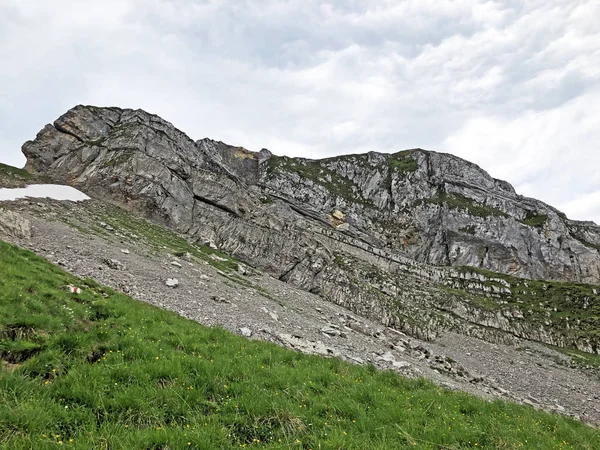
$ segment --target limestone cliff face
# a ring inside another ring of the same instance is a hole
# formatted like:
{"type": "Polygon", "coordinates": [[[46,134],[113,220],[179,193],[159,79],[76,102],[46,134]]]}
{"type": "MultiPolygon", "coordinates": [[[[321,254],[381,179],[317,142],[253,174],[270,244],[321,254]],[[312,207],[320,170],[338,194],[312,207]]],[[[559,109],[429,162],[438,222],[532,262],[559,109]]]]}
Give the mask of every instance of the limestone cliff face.
{"type": "MultiPolygon", "coordinates": [[[[554,284],[535,281],[525,287],[525,281],[510,277],[600,283],[600,227],[590,222],[571,221],[555,209],[539,201],[519,196],[508,183],[491,178],[482,168],[454,156],[417,149],[390,154],[371,153],[314,160],[273,156],[267,149],[257,153],[208,139],[193,141],[167,121],[140,110],[77,106],[40,131],[35,139],[22,145],[28,168],[59,182],[71,184],[89,195],[115,202],[198,240],[213,242],[222,250],[280,278],[396,328],[432,338],[439,329],[452,329],[497,340],[518,336],[597,352],[598,337],[589,333],[573,333],[573,322],[565,323],[559,309],[577,304],[582,316],[600,308],[597,289],[578,285],[577,294],[569,293],[542,306],[536,297],[538,290],[554,284]],[[503,274],[499,278],[485,270],[503,274]],[[535,299],[535,309],[527,304],[535,299]]],[[[582,327],[590,331],[599,324],[587,322],[582,327]]]]}
{"type": "Polygon", "coordinates": [[[508,183],[494,179],[477,166],[454,156],[416,149],[390,155],[374,153],[338,157],[317,161],[272,157],[261,171],[260,182],[268,192],[308,204],[324,215],[336,209],[345,213],[348,230],[373,245],[421,262],[437,265],[472,266],[521,277],[592,282],[600,281],[600,228],[593,224],[571,221],[558,211],[542,202],[518,195],[508,183]]]}

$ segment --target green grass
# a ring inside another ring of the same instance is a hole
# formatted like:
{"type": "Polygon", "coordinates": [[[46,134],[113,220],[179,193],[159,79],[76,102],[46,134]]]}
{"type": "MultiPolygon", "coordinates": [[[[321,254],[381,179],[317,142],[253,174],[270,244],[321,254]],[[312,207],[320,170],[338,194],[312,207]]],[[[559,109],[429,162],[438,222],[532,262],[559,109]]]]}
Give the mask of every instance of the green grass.
{"type": "Polygon", "coordinates": [[[104,162],[102,166],[103,168],[119,166],[132,159],[133,157],[134,152],[132,151],[122,153],[115,157],[113,157],[104,162]]]}
{"type": "Polygon", "coordinates": [[[264,204],[272,204],[274,201],[273,197],[272,197],[268,194],[266,194],[262,196],[258,199],[264,204]]]}
{"type": "Polygon", "coordinates": [[[443,192],[436,196],[425,200],[428,203],[445,205],[452,209],[466,210],[469,215],[485,218],[492,216],[507,217],[509,216],[502,211],[496,208],[481,204],[480,204],[469,198],[459,194],[450,194],[443,192]]]}
{"type": "Polygon", "coordinates": [[[398,152],[389,156],[388,161],[388,165],[391,170],[396,172],[402,174],[410,173],[416,171],[418,167],[417,161],[413,157],[414,151],[410,150],[405,150],[407,151],[398,152]]]}
{"type": "MultiPolygon", "coordinates": [[[[134,243],[142,239],[147,246],[154,251],[161,252],[167,251],[178,257],[188,253],[197,258],[205,261],[217,269],[226,272],[235,272],[238,268],[238,262],[229,256],[208,246],[189,242],[182,236],[166,228],[153,223],[115,206],[110,206],[108,212],[100,216],[100,220],[111,226],[121,233],[123,238],[134,243]]],[[[94,232],[100,234],[107,235],[106,229],[95,225],[94,232]]]]}
{"type": "Polygon", "coordinates": [[[585,368],[591,368],[600,369],[600,355],[596,355],[579,351],[574,349],[565,348],[548,345],[549,348],[551,348],[568,356],[571,357],[571,362],[577,366],[585,368]]]}
{"type": "Polygon", "coordinates": [[[30,173],[23,169],[20,169],[6,164],[0,163],[0,176],[6,176],[12,178],[16,178],[24,180],[29,180],[32,176],[30,173]]]}
{"type": "Polygon", "coordinates": [[[600,252],[600,245],[590,242],[580,236],[572,234],[572,236],[584,245],[590,248],[592,248],[600,252]]]}
{"type": "Polygon", "coordinates": [[[351,203],[358,203],[366,205],[372,205],[371,201],[363,197],[362,194],[351,180],[326,167],[321,161],[286,157],[272,156],[268,161],[267,172],[271,178],[285,172],[298,174],[301,178],[310,180],[326,189],[330,193],[343,199],[351,203]]]}
{"type": "Polygon", "coordinates": [[[533,212],[528,212],[525,217],[521,222],[526,225],[533,227],[542,227],[546,222],[548,218],[548,216],[544,214],[537,214],[533,212]]]}
{"type": "Polygon", "coordinates": [[[472,235],[475,235],[476,233],[476,229],[475,225],[471,225],[467,226],[459,228],[459,231],[465,233],[472,235]]]}
{"type": "Polygon", "coordinates": [[[266,343],[245,340],[220,328],[208,328],[166,311],[136,301],[89,280],[79,280],[28,251],[0,242],[0,353],[3,366],[0,370],[0,449],[54,449],[64,447],[78,449],[219,449],[250,448],[292,449],[507,449],[530,448],[555,449],[598,449],[600,442],[598,431],[573,420],[510,403],[484,401],[468,395],[446,391],[422,380],[407,380],[391,372],[377,372],[373,366],[354,366],[338,360],[306,356],[266,343]],[[65,287],[71,282],[83,288],[82,295],[70,294],[65,287]]]}
{"type": "MultiPolygon", "coordinates": [[[[546,324],[547,320],[551,320],[550,330],[566,338],[567,345],[572,346],[577,342],[589,342],[597,351],[600,347],[600,295],[593,292],[598,292],[598,286],[573,282],[567,282],[523,279],[478,268],[468,267],[459,267],[458,271],[480,273],[488,278],[505,280],[510,286],[511,294],[498,294],[497,296],[502,302],[478,295],[465,296],[470,300],[479,299],[482,305],[487,305],[487,309],[493,310],[518,308],[524,314],[524,320],[535,325],[546,324]]],[[[498,282],[489,280],[483,283],[490,286],[501,286],[498,282]]]]}

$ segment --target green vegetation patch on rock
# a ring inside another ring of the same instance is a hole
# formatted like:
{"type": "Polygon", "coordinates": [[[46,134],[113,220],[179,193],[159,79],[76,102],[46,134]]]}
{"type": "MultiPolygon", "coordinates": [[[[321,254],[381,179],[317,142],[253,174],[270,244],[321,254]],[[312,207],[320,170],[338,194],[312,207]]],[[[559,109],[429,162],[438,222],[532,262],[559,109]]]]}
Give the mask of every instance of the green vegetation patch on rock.
{"type": "Polygon", "coordinates": [[[24,169],[20,169],[6,164],[0,163],[0,176],[15,178],[26,180],[32,178],[32,175],[24,169]]]}
{"type": "Polygon", "coordinates": [[[268,161],[267,166],[267,174],[271,177],[284,173],[295,173],[304,179],[310,180],[314,183],[320,185],[333,195],[337,196],[351,203],[372,204],[369,200],[364,198],[361,193],[353,182],[347,178],[326,167],[318,161],[276,156],[272,156],[268,161]]]}
{"type": "Polygon", "coordinates": [[[442,192],[436,196],[425,200],[426,203],[445,205],[452,209],[465,210],[467,211],[469,215],[479,217],[486,218],[491,216],[504,217],[508,217],[508,214],[505,213],[497,208],[481,204],[469,198],[459,194],[442,192]]]}
{"type": "Polygon", "coordinates": [[[528,212],[525,218],[520,221],[524,224],[533,227],[541,227],[547,222],[548,216],[544,214],[538,214],[534,212],[528,212]]]}
{"type": "Polygon", "coordinates": [[[572,236],[584,245],[590,248],[592,248],[600,252],[600,245],[593,243],[580,236],[576,235],[574,235],[572,236]]]}
{"type": "Polygon", "coordinates": [[[503,293],[495,295],[495,299],[488,296],[476,295],[488,309],[494,310],[517,308],[523,313],[523,319],[534,325],[542,325],[550,331],[565,337],[568,344],[572,346],[576,343],[588,343],[592,352],[600,353],[600,287],[581,283],[538,280],[523,279],[478,268],[468,267],[462,267],[458,270],[464,273],[477,273],[485,276],[488,280],[481,283],[492,288],[493,286],[503,287],[495,280],[504,280],[509,288],[510,294],[503,293]]]}
{"type": "MultiPolygon", "coordinates": [[[[206,245],[188,242],[186,238],[166,228],[151,222],[115,206],[107,206],[108,210],[101,216],[102,221],[120,231],[123,238],[134,243],[141,238],[151,248],[159,252],[166,250],[175,255],[180,256],[186,253],[205,261],[217,269],[225,272],[238,271],[238,261],[223,253],[206,245]]],[[[98,226],[92,231],[105,235],[105,230],[98,226]]]]}
{"type": "Polygon", "coordinates": [[[413,158],[414,150],[406,150],[404,151],[398,152],[391,155],[388,159],[388,165],[391,170],[401,174],[405,174],[413,172],[417,170],[418,166],[417,161],[413,158]]]}

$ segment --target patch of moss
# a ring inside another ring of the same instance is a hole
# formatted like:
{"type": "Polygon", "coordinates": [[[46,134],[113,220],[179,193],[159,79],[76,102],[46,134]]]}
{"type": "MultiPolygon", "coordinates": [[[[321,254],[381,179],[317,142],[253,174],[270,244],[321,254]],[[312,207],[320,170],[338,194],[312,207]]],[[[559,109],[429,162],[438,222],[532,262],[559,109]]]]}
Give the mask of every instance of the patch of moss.
{"type": "Polygon", "coordinates": [[[261,203],[266,204],[272,204],[274,201],[272,197],[270,195],[266,194],[260,197],[260,199],[261,203]]]}
{"type": "Polygon", "coordinates": [[[414,151],[410,150],[395,153],[388,158],[388,165],[391,170],[396,172],[400,174],[405,174],[413,172],[417,170],[418,166],[417,161],[413,157],[414,151]]]}
{"type": "Polygon", "coordinates": [[[576,235],[573,235],[573,237],[587,247],[592,248],[600,252],[600,245],[588,241],[581,237],[576,235]]]}
{"type": "Polygon", "coordinates": [[[276,156],[272,156],[268,161],[267,166],[267,174],[271,177],[284,172],[297,174],[302,178],[310,180],[323,187],[332,194],[342,198],[349,202],[371,205],[370,201],[364,198],[354,183],[346,177],[340,175],[324,166],[318,161],[276,156]]]}
{"type": "Polygon", "coordinates": [[[587,353],[574,349],[558,347],[550,345],[547,345],[548,347],[560,352],[570,357],[571,357],[573,363],[578,366],[589,366],[600,369],[600,355],[595,355],[587,353]]]}
{"type": "Polygon", "coordinates": [[[342,268],[349,268],[349,264],[342,254],[335,252],[334,253],[334,260],[333,260],[336,265],[342,268]]]}
{"type": "Polygon", "coordinates": [[[508,217],[508,215],[502,211],[496,208],[475,202],[474,200],[459,194],[451,194],[443,192],[436,196],[425,200],[428,203],[445,205],[453,209],[466,210],[471,216],[475,216],[485,218],[492,216],[503,217],[508,217]]]}
{"type": "Polygon", "coordinates": [[[121,232],[122,238],[136,243],[140,238],[152,249],[159,252],[166,250],[175,255],[189,253],[195,257],[205,261],[215,268],[224,272],[236,272],[238,268],[238,262],[229,256],[208,246],[189,242],[182,236],[174,232],[140,217],[138,217],[115,206],[110,206],[109,213],[101,215],[101,220],[121,232]]]}
{"type": "Polygon", "coordinates": [[[32,178],[32,175],[28,172],[26,170],[17,168],[6,164],[0,163],[0,175],[4,175],[13,178],[17,178],[26,180],[32,178]]]}
{"type": "MultiPolygon", "coordinates": [[[[526,321],[542,323],[548,319],[552,320],[552,328],[574,338],[580,338],[589,339],[593,342],[599,342],[600,336],[600,298],[599,289],[595,286],[581,283],[523,279],[493,272],[484,269],[468,267],[462,267],[458,270],[465,273],[470,272],[480,273],[487,278],[501,279],[509,282],[511,294],[501,294],[503,303],[518,307],[523,313],[526,321]]],[[[482,282],[489,286],[496,284],[492,280],[482,282]]],[[[502,304],[498,304],[499,309],[502,304]]]]}
{"type": "Polygon", "coordinates": [[[467,226],[459,228],[459,230],[460,232],[472,235],[475,235],[476,233],[476,229],[475,225],[471,225],[467,226]]]}
{"type": "Polygon", "coordinates": [[[122,153],[104,162],[102,166],[104,168],[108,167],[112,167],[120,165],[126,162],[131,159],[132,155],[132,152],[125,152],[127,153],[122,153]]]}
{"type": "Polygon", "coordinates": [[[453,288],[444,286],[441,286],[440,289],[443,293],[457,297],[461,299],[461,301],[465,301],[473,306],[480,308],[486,311],[495,311],[500,309],[502,305],[494,298],[475,294],[462,289],[453,288]]]}
{"type": "Polygon", "coordinates": [[[525,218],[519,221],[522,223],[529,226],[534,227],[541,227],[547,222],[548,216],[544,214],[537,214],[534,212],[528,212],[525,218]]]}

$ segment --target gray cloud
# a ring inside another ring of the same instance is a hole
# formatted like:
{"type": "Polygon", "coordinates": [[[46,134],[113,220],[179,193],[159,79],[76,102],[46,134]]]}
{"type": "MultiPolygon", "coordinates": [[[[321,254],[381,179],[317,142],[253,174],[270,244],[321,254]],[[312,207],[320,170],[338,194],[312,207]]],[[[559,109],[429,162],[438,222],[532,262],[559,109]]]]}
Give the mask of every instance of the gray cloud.
{"type": "Polygon", "coordinates": [[[496,177],[507,179],[523,194],[538,197],[564,210],[571,217],[600,221],[600,186],[597,145],[600,140],[600,114],[595,106],[600,101],[600,30],[595,19],[600,16],[599,2],[566,0],[519,2],[513,1],[431,0],[363,2],[338,0],[327,4],[311,0],[260,2],[133,0],[26,2],[7,0],[0,5],[0,87],[0,161],[21,165],[20,145],[63,112],[77,103],[143,108],[164,117],[196,139],[207,136],[255,150],[266,147],[279,154],[313,157],[370,151],[393,151],[414,146],[450,152],[479,164],[496,177]]]}

